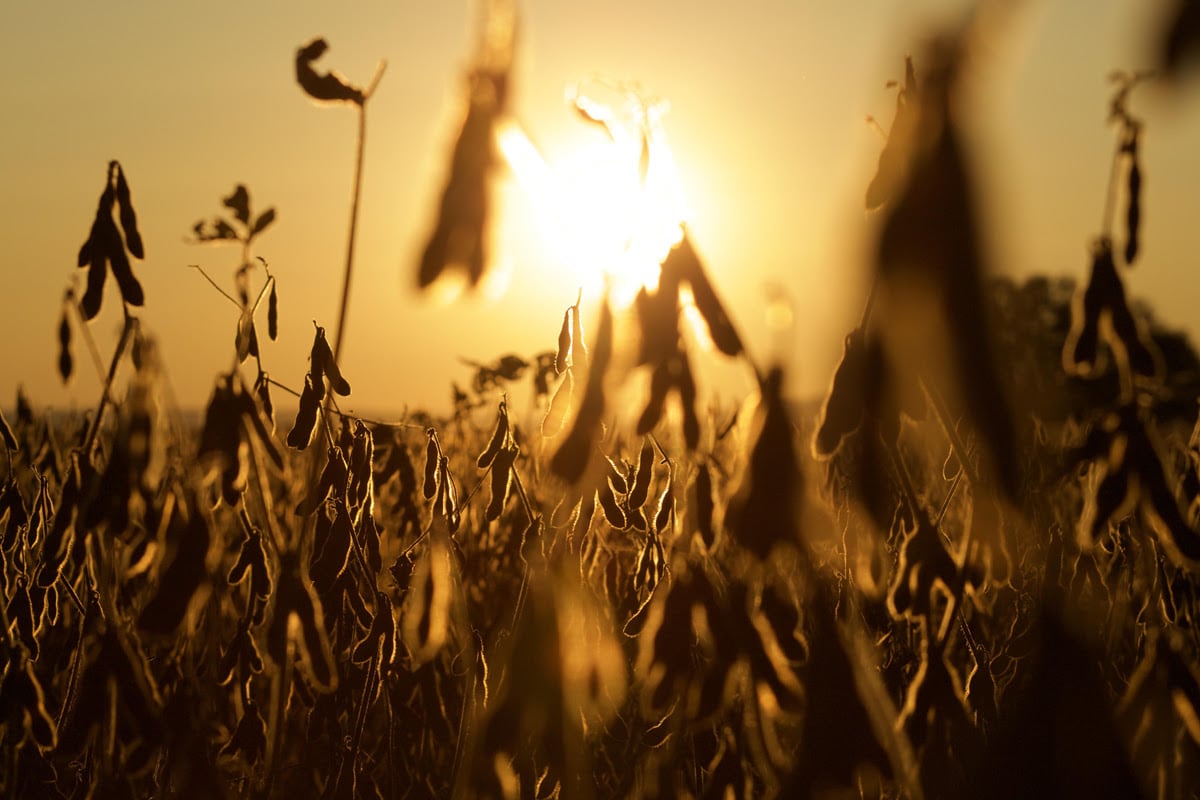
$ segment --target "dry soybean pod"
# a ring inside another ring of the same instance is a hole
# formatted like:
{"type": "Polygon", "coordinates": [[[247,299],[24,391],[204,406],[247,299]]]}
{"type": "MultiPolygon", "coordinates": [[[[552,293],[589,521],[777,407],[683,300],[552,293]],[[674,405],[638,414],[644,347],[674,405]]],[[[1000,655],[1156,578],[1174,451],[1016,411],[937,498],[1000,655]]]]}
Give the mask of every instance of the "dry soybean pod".
{"type": "Polygon", "coordinates": [[[287,438],[287,444],[295,449],[304,450],[311,441],[317,418],[320,400],[311,375],[306,375],[304,388],[301,393],[299,400],[299,407],[294,426],[287,438]]]}
{"type": "Polygon", "coordinates": [[[580,288],[575,305],[573,306],[571,319],[572,323],[571,367],[575,369],[587,370],[588,366],[588,353],[583,335],[580,306],[582,295],[582,289],[580,288]]]}
{"type": "Polygon", "coordinates": [[[437,444],[434,428],[429,428],[425,431],[428,437],[426,459],[424,470],[423,497],[428,500],[433,498],[437,488],[438,465],[440,450],[437,444]]]}
{"type": "Polygon", "coordinates": [[[70,347],[71,341],[71,330],[65,305],[64,307],[59,326],[59,338],[60,350],[58,362],[58,368],[60,376],[64,384],[68,382],[73,372],[73,360],[70,347]]]}
{"type": "Polygon", "coordinates": [[[507,502],[512,482],[512,468],[519,450],[516,446],[503,448],[492,463],[491,486],[492,496],[485,515],[486,521],[491,521],[499,518],[507,502]]]}
{"type": "Polygon", "coordinates": [[[625,529],[628,525],[625,515],[617,501],[610,482],[605,481],[598,491],[599,502],[610,525],[614,528],[620,530],[625,529]]]}
{"type": "Polygon", "coordinates": [[[643,445],[641,449],[637,471],[634,478],[634,483],[629,495],[629,507],[634,508],[641,508],[647,500],[653,466],[654,450],[648,438],[643,438],[643,445]]]}
{"type": "Polygon", "coordinates": [[[1124,148],[1130,159],[1127,188],[1128,194],[1128,203],[1126,216],[1127,230],[1127,240],[1124,253],[1126,265],[1131,266],[1137,257],[1139,250],[1140,200],[1142,179],[1138,156],[1138,134],[1136,128],[1131,134],[1129,139],[1124,148]]]}
{"type": "Polygon", "coordinates": [[[572,343],[570,314],[571,316],[571,307],[568,307],[564,313],[563,320],[558,339],[558,346],[555,361],[555,371],[560,374],[568,369],[568,358],[572,343]]]}
{"type": "Polygon", "coordinates": [[[271,288],[268,301],[268,332],[269,338],[274,342],[277,338],[278,333],[277,288],[277,282],[273,277],[270,278],[271,284],[271,288]]]}
{"type": "Polygon", "coordinates": [[[562,430],[573,393],[574,383],[573,371],[567,371],[565,376],[561,381],[552,398],[549,410],[542,424],[542,436],[547,437],[554,436],[562,430]]]}
{"type": "Polygon", "coordinates": [[[501,401],[499,408],[498,419],[492,435],[485,449],[479,456],[477,460],[477,468],[484,469],[494,462],[508,436],[509,422],[505,403],[501,401]]]}
{"type": "Polygon", "coordinates": [[[660,534],[669,526],[674,515],[674,469],[669,469],[666,487],[660,497],[658,510],[655,517],[654,524],[655,531],[660,534]]]}

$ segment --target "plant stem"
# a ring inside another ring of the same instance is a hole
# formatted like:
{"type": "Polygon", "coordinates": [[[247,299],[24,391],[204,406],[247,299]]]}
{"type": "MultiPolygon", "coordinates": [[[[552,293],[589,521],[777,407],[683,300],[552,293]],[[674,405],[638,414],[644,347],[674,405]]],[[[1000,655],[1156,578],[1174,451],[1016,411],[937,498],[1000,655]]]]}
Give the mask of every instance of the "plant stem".
{"type": "Polygon", "coordinates": [[[99,378],[103,380],[105,375],[101,357],[95,342],[78,301],[73,299],[69,304],[76,316],[76,327],[81,333],[89,352],[99,378]]]}
{"type": "Polygon", "coordinates": [[[138,319],[127,314],[121,336],[111,362],[99,404],[84,441],[82,451],[85,456],[90,453],[101,424],[105,410],[110,400],[110,394],[122,356],[137,329],[138,319]]]}
{"type": "Polygon", "coordinates": [[[361,192],[361,181],[363,169],[365,146],[366,121],[365,102],[358,106],[358,131],[356,163],[353,188],[346,259],[337,326],[335,331],[333,351],[333,358],[335,365],[339,363],[339,359],[344,337],[356,236],[356,232],[361,192]]]}
{"type": "Polygon", "coordinates": [[[1115,212],[1116,198],[1118,186],[1118,170],[1123,152],[1122,141],[1119,137],[1117,146],[1114,151],[1111,164],[1106,197],[1102,221],[1102,237],[1111,240],[1112,233],[1113,219],[1115,212]]]}

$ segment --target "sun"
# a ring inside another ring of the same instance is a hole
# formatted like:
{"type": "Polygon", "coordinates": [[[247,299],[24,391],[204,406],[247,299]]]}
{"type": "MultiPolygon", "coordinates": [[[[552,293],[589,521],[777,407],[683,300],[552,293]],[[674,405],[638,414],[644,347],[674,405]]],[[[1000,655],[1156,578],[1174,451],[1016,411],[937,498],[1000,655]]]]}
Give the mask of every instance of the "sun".
{"type": "Polygon", "coordinates": [[[602,104],[576,89],[569,99],[586,120],[604,128],[605,136],[588,140],[551,167],[518,124],[510,120],[497,131],[498,149],[529,197],[541,221],[540,227],[556,260],[573,270],[586,291],[605,292],[618,307],[627,306],[642,287],[653,290],[657,285],[661,262],[682,237],[685,212],[679,176],[661,123],[665,104],[646,102],[631,90],[625,90],[626,101],[618,110],[602,104]]]}

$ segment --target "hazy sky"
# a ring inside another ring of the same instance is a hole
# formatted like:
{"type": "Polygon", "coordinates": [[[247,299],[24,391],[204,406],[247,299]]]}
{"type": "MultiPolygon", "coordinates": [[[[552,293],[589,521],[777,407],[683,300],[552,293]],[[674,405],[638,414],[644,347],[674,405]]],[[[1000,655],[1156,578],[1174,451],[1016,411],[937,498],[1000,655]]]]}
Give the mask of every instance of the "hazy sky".
{"type": "MultiPolygon", "coordinates": [[[[446,402],[450,380],[470,379],[458,356],[486,360],[510,351],[525,354],[553,347],[563,307],[573,301],[578,275],[549,257],[528,204],[510,181],[497,231],[498,253],[514,270],[506,297],[433,307],[411,288],[460,114],[459,92],[472,41],[471,5],[465,2],[169,2],[53,3],[7,0],[0,11],[6,42],[1,51],[0,230],[4,276],[0,322],[0,402],[9,407],[19,383],[38,404],[88,408],[97,398],[98,380],[81,343],[76,346],[77,376],[65,390],[54,373],[59,302],[94,214],[108,159],[120,159],[131,185],[148,258],[134,267],[146,290],[145,325],[158,337],[176,394],[184,405],[201,405],[232,352],[236,311],[186,265],[197,262],[229,287],[237,249],[186,244],[193,222],[221,211],[220,198],[245,182],[258,209],[275,206],[279,219],[256,246],[279,278],[281,341],[264,345],[267,368],[278,379],[300,386],[314,320],[333,328],[345,249],[356,121],[351,109],[314,107],[294,82],[294,50],[317,34],[332,45],[319,64],[365,84],[382,58],[389,66],[369,109],[363,205],[343,367],[354,388],[351,408],[391,410],[446,402]]],[[[873,220],[861,209],[882,141],[863,121],[868,113],[890,122],[895,95],[884,87],[931,26],[962,13],[964,2],[764,0],[742,3],[525,0],[514,92],[515,114],[552,163],[597,140],[564,103],[564,87],[590,74],[633,80],[671,103],[666,128],[683,183],[694,238],[759,359],[785,354],[801,394],[824,387],[861,300],[873,220]],[[786,340],[768,335],[764,312],[767,284],[783,285],[793,298],[797,326],[786,340]]],[[[988,204],[994,262],[1001,271],[1086,275],[1086,245],[1097,230],[1114,136],[1105,123],[1109,70],[1146,66],[1164,2],[1028,2],[980,55],[971,74],[972,139],[988,204]]],[[[1200,303],[1196,186],[1200,176],[1200,80],[1171,97],[1151,90],[1135,96],[1134,108],[1146,118],[1144,259],[1130,279],[1133,294],[1151,299],[1163,320],[1199,333],[1193,311],[1200,303]]],[[[108,286],[104,312],[91,326],[107,359],[121,320],[114,286],[108,286]]],[[[726,397],[746,387],[723,383],[726,397]]]]}

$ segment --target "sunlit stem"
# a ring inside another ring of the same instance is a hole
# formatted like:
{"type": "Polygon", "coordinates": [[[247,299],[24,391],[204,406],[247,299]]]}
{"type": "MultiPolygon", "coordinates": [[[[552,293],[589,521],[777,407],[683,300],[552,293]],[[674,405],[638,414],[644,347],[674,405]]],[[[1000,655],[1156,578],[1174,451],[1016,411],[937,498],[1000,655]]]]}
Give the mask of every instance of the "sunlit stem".
{"type": "Polygon", "coordinates": [[[90,593],[87,607],[81,617],[79,632],[76,641],[63,704],[60,709],[56,722],[56,729],[61,730],[68,717],[75,700],[79,670],[83,653],[83,640],[89,626],[90,618],[95,606],[95,593],[90,593]]]}
{"type": "Polygon", "coordinates": [[[197,270],[216,290],[241,310],[241,303],[216,283],[200,265],[194,264],[189,264],[188,267],[197,270]]]}
{"type": "MultiPolygon", "coordinates": [[[[530,567],[526,561],[523,572],[521,584],[513,617],[513,627],[514,631],[523,610],[527,596],[530,577],[530,567]]],[[[533,510],[518,471],[514,465],[512,469],[513,481],[526,514],[530,521],[530,526],[537,526],[537,520],[533,514],[533,510]]]]}
{"type": "Polygon", "coordinates": [[[269,729],[273,733],[267,750],[264,781],[261,796],[270,796],[283,744],[286,712],[291,685],[294,656],[294,647],[289,636],[283,665],[278,665],[272,689],[269,729]]]}
{"type": "Polygon", "coordinates": [[[76,329],[80,330],[85,342],[100,381],[105,379],[105,372],[99,350],[84,317],[80,302],[74,298],[74,292],[68,305],[76,315],[76,329]]]}
{"type": "Polygon", "coordinates": [[[82,449],[85,459],[91,451],[100,428],[104,413],[110,401],[110,395],[123,354],[135,335],[138,325],[138,318],[126,314],[122,333],[112,359],[99,403],[83,444],[82,449]]]}
{"type": "Polygon", "coordinates": [[[382,637],[377,643],[364,684],[362,695],[357,713],[350,746],[344,756],[349,762],[349,769],[354,770],[357,757],[361,745],[370,699],[377,689],[379,674],[379,666],[383,644],[382,637]]]}
{"type": "Polygon", "coordinates": [[[334,338],[333,353],[334,364],[338,364],[342,345],[347,313],[355,246],[365,149],[366,127],[366,103],[376,88],[386,68],[386,62],[381,61],[371,82],[364,95],[363,102],[357,106],[358,118],[357,148],[345,268],[338,320],[334,338]]]}

